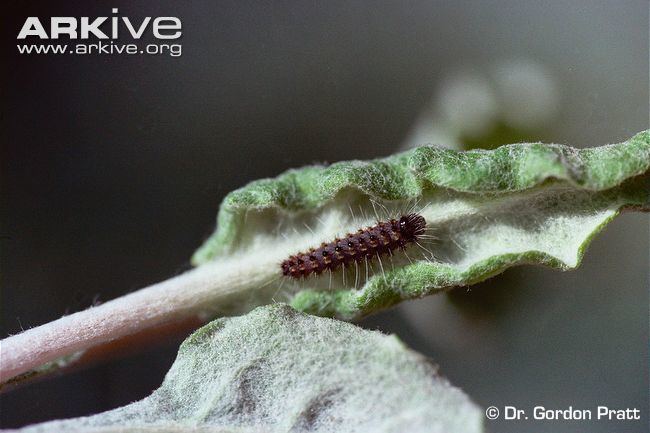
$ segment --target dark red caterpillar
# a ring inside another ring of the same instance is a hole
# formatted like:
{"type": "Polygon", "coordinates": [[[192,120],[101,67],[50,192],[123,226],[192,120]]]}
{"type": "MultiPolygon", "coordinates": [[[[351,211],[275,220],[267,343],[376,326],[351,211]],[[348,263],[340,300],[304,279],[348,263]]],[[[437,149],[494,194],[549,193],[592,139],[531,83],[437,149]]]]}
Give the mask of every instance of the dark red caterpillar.
{"type": "Polygon", "coordinates": [[[311,248],[308,252],[292,255],[281,263],[283,275],[296,279],[306,277],[312,274],[319,275],[328,270],[334,271],[341,267],[353,263],[361,263],[388,253],[396,249],[404,249],[408,244],[416,242],[425,233],[426,221],[420,214],[410,213],[399,218],[399,220],[393,219],[384,222],[380,221],[374,226],[359,230],[355,233],[349,233],[344,239],[337,238],[333,241],[328,243],[322,243],[318,249],[311,248]]]}

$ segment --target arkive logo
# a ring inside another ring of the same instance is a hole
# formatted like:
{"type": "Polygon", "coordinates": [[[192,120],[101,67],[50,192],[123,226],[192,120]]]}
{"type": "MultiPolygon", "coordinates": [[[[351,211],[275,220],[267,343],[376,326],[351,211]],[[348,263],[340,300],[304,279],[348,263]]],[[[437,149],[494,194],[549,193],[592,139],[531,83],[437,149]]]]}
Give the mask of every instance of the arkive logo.
{"type": "Polygon", "coordinates": [[[147,16],[142,19],[132,19],[126,16],[119,16],[118,8],[112,8],[112,16],[90,17],[85,16],[79,17],[50,17],[48,22],[34,16],[27,17],[17,36],[17,40],[24,42],[41,42],[37,44],[17,44],[18,50],[21,54],[166,54],[173,56],[181,56],[181,44],[157,43],[140,47],[134,42],[138,42],[145,36],[150,36],[159,41],[170,41],[178,39],[182,36],[182,23],[179,18],[170,16],[154,17],[147,16]],[[66,44],[60,43],[43,45],[42,41],[80,41],[75,44],[66,44]],[[129,39],[130,43],[119,43],[115,41],[129,39]],[[88,40],[96,40],[98,43],[89,43],[88,40]]]}
{"type": "MultiPolygon", "coordinates": [[[[89,39],[91,34],[99,39],[119,39],[121,23],[133,39],[140,39],[150,26],[154,37],[158,39],[178,39],[182,33],[182,27],[181,20],[176,17],[155,17],[152,23],[152,17],[145,17],[140,24],[133,23],[129,17],[111,16],[110,21],[110,37],[100,28],[109,21],[109,17],[97,17],[91,21],[89,17],[50,17],[49,35],[38,17],[28,17],[18,35],[17,39],[25,39],[29,36],[36,36],[41,39],[57,39],[62,35],[66,35],[71,39],[89,39]]],[[[112,13],[117,14],[119,9],[113,8],[112,13]]]]}

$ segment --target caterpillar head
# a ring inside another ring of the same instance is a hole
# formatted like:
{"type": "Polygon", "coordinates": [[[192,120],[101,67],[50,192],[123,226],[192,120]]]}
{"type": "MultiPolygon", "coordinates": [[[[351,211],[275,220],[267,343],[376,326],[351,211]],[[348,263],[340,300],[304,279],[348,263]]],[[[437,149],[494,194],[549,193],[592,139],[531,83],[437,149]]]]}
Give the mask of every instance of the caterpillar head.
{"type": "Polygon", "coordinates": [[[419,236],[425,233],[426,224],[426,220],[421,215],[414,213],[410,213],[412,214],[405,215],[400,218],[398,223],[399,225],[400,234],[402,235],[405,240],[415,240],[419,236]]]}

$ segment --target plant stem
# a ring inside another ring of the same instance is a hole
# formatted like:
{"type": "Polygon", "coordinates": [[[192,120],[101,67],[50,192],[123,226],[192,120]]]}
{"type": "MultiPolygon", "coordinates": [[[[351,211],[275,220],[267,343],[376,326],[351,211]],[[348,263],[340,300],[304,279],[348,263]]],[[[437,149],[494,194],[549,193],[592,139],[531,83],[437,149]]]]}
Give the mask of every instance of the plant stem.
{"type": "Polygon", "coordinates": [[[161,325],[196,317],[206,320],[220,314],[236,314],[249,308],[251,303],[257,304],[269,300],[277,289],[273,284],[267,284],[265,290],[259,291],[260,287],[272,280],[278,270],[273,262],[256,267],[256,272],[247,272],[241,261],[228,260],[206,264],[165,281],[150,286],[95,307],[63,317],[50,323],[33,328],[0,341],[0,384],[5,383],[11,379],[69,355],[161,325]],[[254,298],[251,292],[257,288],[254,298]]]}

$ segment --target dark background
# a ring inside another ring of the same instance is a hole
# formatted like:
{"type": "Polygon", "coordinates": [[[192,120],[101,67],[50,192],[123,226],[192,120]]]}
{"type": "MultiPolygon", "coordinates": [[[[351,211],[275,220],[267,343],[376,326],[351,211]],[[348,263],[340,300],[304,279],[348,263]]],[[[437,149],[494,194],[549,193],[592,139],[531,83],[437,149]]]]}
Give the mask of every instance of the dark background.
{"type": "MultiPolygon", "coordinates": [[[[3,4],[1,194],[1,337],[21,331],[172,276],[189,266],[189,256],[212,230],[219,202],[226,193],[254,179],[273,176],[286,169],[312,163],[382,156],[395,152],[413,131],[414,123],[436,98],[438,89],[461,69],[481,74],[503,61],[525,58],[551,70],[560,99],[551,121],[514,135],[584,147],[620,141],[648,127],[648,6],[646,1],[579,1],[263,2],[7,2],[3,4]],[[178,16],[183,22],[183,56],[90,56],[18,55],[15,37],[27,16],[107,16],[113,6],[128,17],[178,16]]],[[[412,302],[366,320],[363,325],[396,333],[412,347],[432,357],[447,377],[483,406],[511,404],[527,409],[539,404],[552,408],[638,407],[643,411],[643,422],[597,423],[486,423],[494,431],[648,431],[648,217],[630,214],[620,217],[591,245],[581,269],[568,273],[530,267],[517,268],[472,289],[412,302]]],[[[0,426],[11,427],[57,418],[91,414],[141,399],[158,386],[172,362],[179,342],[173,339],[164,348],[18,389],[0,396],[0,426]]],[[[485,133],[498,143],[499,133],[485,133]]]]}

